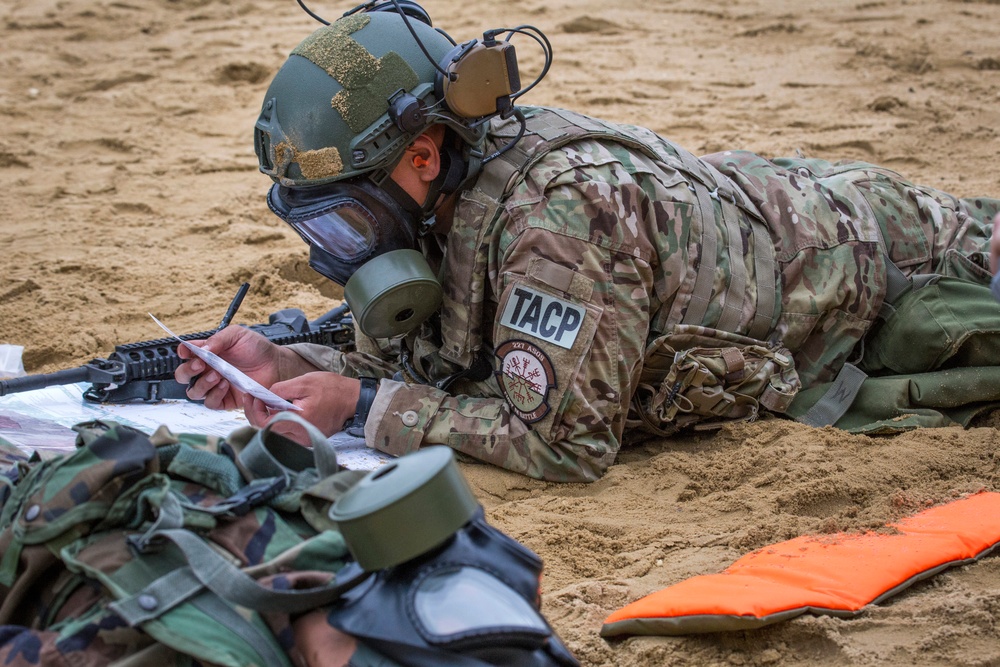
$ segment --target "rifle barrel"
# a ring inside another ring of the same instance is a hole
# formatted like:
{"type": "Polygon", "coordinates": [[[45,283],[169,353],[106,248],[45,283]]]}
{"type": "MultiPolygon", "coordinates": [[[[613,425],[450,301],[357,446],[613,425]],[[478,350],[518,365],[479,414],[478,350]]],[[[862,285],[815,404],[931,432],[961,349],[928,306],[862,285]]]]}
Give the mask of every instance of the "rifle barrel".
{"type": "Polygon", "coordinates": [[[57,371],[52,373],[35,375],[31,375],[4,380],[0,380],[0,396],[58,385],[62,385],[88,381],[90,376],[90,369],[86,366],[81,366],[76,368],[57,371]]]}
{"type": "Polygon", "coordinates": [[[310,323],[314,326],[320,326],[328,322],[340,320],[343,317],[349,312],[349,306],[346,302],[320,316],[310,323]]]}

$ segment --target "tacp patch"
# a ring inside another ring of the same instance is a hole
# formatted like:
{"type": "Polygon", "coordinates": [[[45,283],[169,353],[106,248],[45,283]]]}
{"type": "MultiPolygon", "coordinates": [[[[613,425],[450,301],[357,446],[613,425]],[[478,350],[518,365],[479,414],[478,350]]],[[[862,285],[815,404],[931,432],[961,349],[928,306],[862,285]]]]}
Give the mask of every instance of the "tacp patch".
{"type": "Polygon", "coordinates": [[[557,386],[554,368],[547,356],[540,348],[530,342],[519,340],[509,340],[497,347],[495,353],[500,359],[499,370],[495,371],[500,388],[515,414],[526,423],[538,422],[551,410],[547,400],[550,389],[557,386]]]}
{"type": "Polygon", "coordinates": [[[571,349],[581,329],[586,313],[585,309],[570,302],[522,285],[514,287],[500,318],[500,324],[507,327],[530,335],[565,349],[571,349]]]}

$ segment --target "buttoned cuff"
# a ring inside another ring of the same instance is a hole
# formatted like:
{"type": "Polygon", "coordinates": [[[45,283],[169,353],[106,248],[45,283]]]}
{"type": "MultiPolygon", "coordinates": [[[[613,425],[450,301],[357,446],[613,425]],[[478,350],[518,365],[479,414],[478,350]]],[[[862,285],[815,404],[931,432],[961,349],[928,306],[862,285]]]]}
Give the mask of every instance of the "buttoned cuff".
{"type": "Polygon", "coordinates": [[[365,427],[365,440],[369,447],[394,456],[400,456],[418,449],[423,442],[425,432],[437,414],[446,394],[437,389],[421,385],[412,385],[383,378],[380,384],[365,427]]]}

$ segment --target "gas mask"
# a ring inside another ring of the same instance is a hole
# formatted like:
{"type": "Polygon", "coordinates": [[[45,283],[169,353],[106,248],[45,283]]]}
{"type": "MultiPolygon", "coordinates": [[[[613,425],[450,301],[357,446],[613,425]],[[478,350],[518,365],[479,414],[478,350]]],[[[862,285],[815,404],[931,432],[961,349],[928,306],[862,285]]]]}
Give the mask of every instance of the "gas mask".
{"type": "Polygon", "coordinates": [[[433,446],[408,454],[367,475],[334,503],[327,516],[336,524],[356,561],[336,576],[340,579],[365,578],[328,610],[328,623],[398,664],[419,667],[457,666],[580,667],[540,612],[539,586],[543,564],[536,554],[487,523],[482,509],[458,468],[450,448],[433,446]]]}
{"type": "Polygon", "coordinates": [[[362,332],[373,338],[389,338],[412,331],[439,308],[442,297],[441,287],[422,254],[417,249],[417,226],[422,214],[418,206],[405,207],[366,177],[316,186],[295,188],[273,185],[267,196],[268,207],[279,217],[291,226],[310,247],[310,268],[344,287],[345,297],[362,332]]]}

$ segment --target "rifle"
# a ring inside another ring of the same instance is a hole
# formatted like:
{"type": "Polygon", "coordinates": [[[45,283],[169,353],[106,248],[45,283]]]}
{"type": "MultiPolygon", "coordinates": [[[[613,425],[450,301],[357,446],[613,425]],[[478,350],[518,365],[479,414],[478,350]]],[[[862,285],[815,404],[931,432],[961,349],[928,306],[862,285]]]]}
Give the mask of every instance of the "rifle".
{"type": "MultiPolygon", "coordinates": [[[[118,345],[108,358],[97,358],[79,367],[46,374],[31,375],[0,381],[0,396],[52,386],[83,382],[92,383],[83,395],[86,401],[105,403],[124,403],[139,400],[150,403],[165,399],[186,399],[186,387],[176,382],[172,374],[182,361],[177,352],[178,341],[172,337],[118,345]]],[[[354,343],[353,319],[346,303],[310,322],[301,309],[289,308],[271,314],[267,323],[250,325],[246,327],[259,333],[275,344],[315,343],[346,351],[352,350],[354,343]]],[[[181,335],[182,340],[205,339],[228,325],[249,285],[243,285],[217,329],[181,335]]]]}

